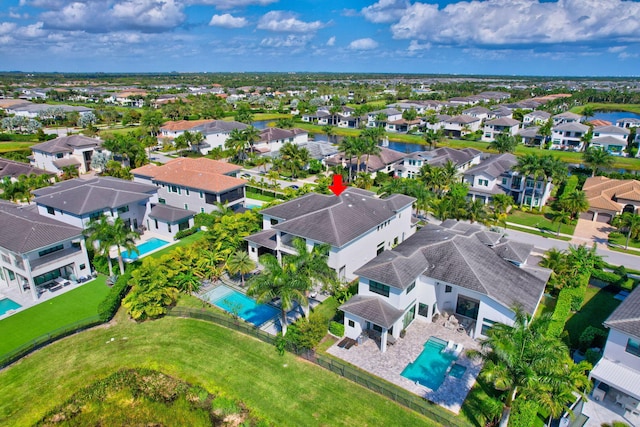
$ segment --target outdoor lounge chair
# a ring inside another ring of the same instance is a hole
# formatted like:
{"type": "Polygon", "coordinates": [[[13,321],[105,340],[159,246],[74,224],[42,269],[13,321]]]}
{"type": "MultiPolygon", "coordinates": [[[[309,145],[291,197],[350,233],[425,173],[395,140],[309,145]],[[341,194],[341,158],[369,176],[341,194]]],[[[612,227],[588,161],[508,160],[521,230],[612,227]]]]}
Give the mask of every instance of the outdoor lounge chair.
{"type": "Polygon", "coordinates": [[[454,353],[453,351],[454,356],[458,357],[462,352],[464,348],[463,344],[459,343],[457,343],[455,348],[454,353]]]}
{"type": "Polygon", "coordinates": [[[446,347],[445,346],[444,352],[452,352],[454,349],[455,345],[454,341],[450,340],[449,340],[446,347]]]}

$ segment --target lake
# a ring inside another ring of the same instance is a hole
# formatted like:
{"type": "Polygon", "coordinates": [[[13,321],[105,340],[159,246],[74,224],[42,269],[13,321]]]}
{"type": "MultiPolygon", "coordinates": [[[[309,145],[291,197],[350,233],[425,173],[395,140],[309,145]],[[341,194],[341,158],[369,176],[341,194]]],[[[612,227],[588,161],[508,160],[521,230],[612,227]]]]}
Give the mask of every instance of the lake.
{"type": "Polygon", "coordinates": [[[617,120],[628,118],[640,119],[640,114],[622,111],[605,111],[607,112],[599,111],[595,111],[593,117],[589,120],[596,119],[605,120],[610,122],[614,125],[616,125],[617,120]]]}

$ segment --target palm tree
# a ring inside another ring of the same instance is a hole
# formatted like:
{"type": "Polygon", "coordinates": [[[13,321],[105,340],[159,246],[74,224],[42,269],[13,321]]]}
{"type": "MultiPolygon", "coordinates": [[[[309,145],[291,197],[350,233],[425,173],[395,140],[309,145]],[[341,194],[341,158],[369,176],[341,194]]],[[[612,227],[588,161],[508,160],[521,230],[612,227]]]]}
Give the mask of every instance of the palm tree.
{"type": "Polygon", "coordinates": [[[512,135],[508,133],[499,133],[495,138],[489,145],[489,149],[494,149],[501,153],[513,152],[518,144],[517,139],[512,135]]]}
{"type": "Polygon", "coordinates": [[[630,239],[632,236],[635,240],[640,234],[640,215],[635,214],[631,212],[625,212],[621,215],[617,215],[612,221],[612,225],[621,231],[626,230],[627,234],[626,240],[625,249],[628,249],[630,239]]]}
{"type": "Polygon", "coordinates": [[[112,231],[112,227],[109,218],[103,214],[97,219],[90,221],[83,232],[86,237],[87,243],[92,248],[97,249],[98,253],[106,257],[108,263],[109,275],[111,278],[113,275],[113,270],[112,261],[110,255],[110,249],[113,244],[112,231]]]}
{"type": "Polygon", "coordinates": [[[244,137],[246,143],[245,147],[247,144],[252,150],[254,143],[260,140],[260,131],[256,128],[253,126],[249,126],[242,131],[242,134],[244,137]]]}
{"type": "Polygon", "coordinates": [[[554,223],[558,223],[558,227],[556,235],[558,236],[560,235],[560,231],[562,224],[569,224],[571,220],[571,213],[563,209],[559,209],[561,210],[553,211],[551,214],[552,222],[554,223]]]}
{"type": "Polygon", "coordinates": [[[233,129],[229,134],[228,138],[225,142],[225,147],[233,153],[232,155],[234,162],[239,162],[246,148],[246,141],[245,136],[240,129],[233,129]]]}
{"type": "Polygon", "coordinates": [[[423,138],[428,145],[432,149],[436,148],[438,143],[441,142],[444,136],[444,132],[440,129],[436,130],[431,129],[427,129],[423,136],[423,138]]]}
{"type": "Polygon", "coordinates": [[[533,185],[531,195],[531,207],[532,209],[535,197],[535,188],[536,182],[539,177],[544,176],[544,170],[539,156],[535,154],[526,154],[525,156],[518,158],[518,162],[513,169],[521,174],[522,177],[525,181],[525,186],[521,196],[520,205],[522,207],[526,198],[526,194],[527,190],[526,185],[526,181],[528,177],[533,177],[533,185]]]}
{"type": "Polygon", "coordinates": [[[485,203],[479,199],[476,199],[467,205],[467,219],[469,219],[471,223],[478,222],[483,224],[486,223],[488,215],[485,203]]]}
{"type": "Polygon", "coordinates": [[[177,288],[180,292],[185,294],[190,295],[196,292],[200,289],[201,285],[200,278],[191,270],[178,273],[175,277],[175,283],[177,288]]]}
{"type": "Polygon", "coordinates": [[[307,286],[305,277],[297,272],[293,263],[284,263],[281,265],[276,257],[271,254],[265,254],[260,257],[260,263],[264,268],[260,274],[251,278],[248,283],[247,295],[255,297],[259,303],[267,303],[276,298],[280,298],[280,317],[282,336],[286,335],[287,329],[287,312],[291,310],[296,302],[302,305],[307,305],[305,290],[307,286]]]}
{"type": "Polygon", "coordinates": [[[559,200],[559,205],[561,210],[565,210],[571,213],[571,220],[574,220],[582,212],[586,212],[589,208],[589,203],[587,199],[584,191],[577,189],[565,195],[559,200]]]}
{"type": "Polygon", "coordinates": [[[356,137],[352,136],[346,136],[340,143],[337,149],[344,153],[344,157],[348,158],[349,164],[349,168],[348,179],[350,183],[352,179],[353,161],[353,157],[358,155],[358,163],[359,165],[360,147],[360,139],[356,137]]]}
{"type": "Polygon", "coordinates": [[[507,213],[509,209],[513,204],[514,202],[512,197],[506,194],[497,194],[492,196],[491,203],[492,208],[496,211],[502,213],[507,213]]]}
{"type": "Polygon", "coordinates": [[[595,147],[589,147],[583,154],[583,159],[585,163],[589,165],[592,170],[592,177],[596,175],[597,172],[600,167],[609,167],[613,164],[613,159],[611,155],[603,148],[595,147]]]}
{"type": "Polygon", "coordinates": [[[238,250],[232,255],[228,259],[226,265],[227,270],[233,275],[240,274],[241,280],[241,286],[244,287],[245,283],[244,276],[249,273],[256,268],[255,262],[250,258],[248,253],[242,250],[238,250]]]}
{"type": "MultiPolygon", "coordinates": [[[[507,427],[514,399],[523,397],[545,406],[552,401],[563,407],[572,403],[576,399],[570,392],[568,396],[563,392],[567,389],[583,395],[588,386],[586,371],[588,364],[581,364],[576,368],[568,353],[566,345],[559,338],[547,336],[546,332],[551,316],[546,315],[533,319],[520,308],[516,307],[513,327],[497,322],[487,333],[487,338],[481,342],[481,350],[467,352],[472,357],[484,360],[484,367],[480,374],[484,379],[493,384],[496,390],[504,392],[505,397],[500,427],[507,427]],[[569,371],[573,374],[577,371],[582,373],[569,378],[563,376],[558,379],[558,372],[569,371]]],[[[554,411],[558,408],[548,407],[554,411]]]]}
{"type": "Polygon", "coordinates": [[[304,316],[308,319],[309,312],[308,295],[316,282],[326,287],[337,282],[337,275],[335,270],[328,266],[329,251],[332,247],[328,244],[315,245],[311,250],[308,250],[305,239],[295,238],[292,242],[293,247],[296,249],[297,255],[285,257],[282,261],[294,264],[294,270],[300,275],[309,280],[304,291],[307,303],[303,305],[304,316]]]}
{"type": "Polygon", "coordinates": [[[365,164],[365,173],[368,169],[369,160],[371,155],[376,155],[380,154],[381,150],[380,146],[378,145],[380,136],[384,135],[384,132],[382,128],[369,128],[362,131],[360,135],[361,142],[360,143],[361,153],[366,155],[365,164]]]}
{"type": "Polygon", "coordinates": [[[130,253],[133,252],[139,255],[139,251],[135,244],[135,240],[139,238],[140,234],[130,229],[120,217],[117,217],[112,224],[112,244],[116,246],[118,255],[118,261],[120,272],[123,275],[125,270],[122,254],[122,249],[124,249],[130,253]]]}
{"type": "Polygon", "coordinates": [[[62,173],[60,177],[62,180],[66,180],[76,178],[79,176],[79,170],[77,166],[72,165],[70,166],[63,166],[62,169],[62,173]]]}

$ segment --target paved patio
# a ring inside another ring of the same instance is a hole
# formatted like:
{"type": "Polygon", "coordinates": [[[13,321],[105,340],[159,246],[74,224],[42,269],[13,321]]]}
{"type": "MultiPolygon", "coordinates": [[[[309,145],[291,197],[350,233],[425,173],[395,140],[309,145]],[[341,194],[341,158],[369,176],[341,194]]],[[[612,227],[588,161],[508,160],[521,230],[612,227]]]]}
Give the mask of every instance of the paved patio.
{"type": "Polygon", "coordinates": [[[425,386],[417,384],[401,375],[406,366],[417,358],[423,350],[425,343],[432,335],[446,341],[450,340],[464,345],[464,349],[479,349],[479,344],[466,334],[445,328],[439,323],[430,323],[419,317],[407,328],[405,337],[397,340],[394,345],[388,346],[386,353],[381,353],[375,340],[369,339],[361,344],[348,349],[340,348],[335,343],[327,352],[349,363],[427,399],[453,412],[458,414],[467,395],[474,383],[481,368],[481,364],[468,358],[464,351],[456,362],[468,368],[461,379],[447,375],[441,386],[435,391],[425,386]]]}
{"type": "Polygon", "coordinates": [[[591,395],[583,406],[582,413],[590,418],[583,427],[599,427],[604,423],[611,423],[615,421],[623,422],[633,427],[640,427],[640,415],[636,415],[615,403],[615,392],[608,393],[602,401],[594,401],[591,395]]]}

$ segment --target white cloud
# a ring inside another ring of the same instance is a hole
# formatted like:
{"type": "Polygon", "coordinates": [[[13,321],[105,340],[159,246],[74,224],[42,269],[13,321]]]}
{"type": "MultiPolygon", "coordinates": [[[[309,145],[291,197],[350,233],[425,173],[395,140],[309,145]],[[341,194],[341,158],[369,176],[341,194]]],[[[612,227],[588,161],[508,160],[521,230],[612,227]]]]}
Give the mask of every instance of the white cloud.
{"type": "Polygon", "coordinates": [[[188,3],[193,4],[199,4],[212,5],[219,9],[223,9],[240,8],[252,5],[266,6],[279,0],[188,0],[188,3]]]}
{"type": "Polygon", "coordinates": [[[210,26],[217,26],[227,28],[240,28],[245,27],[248,23],[247,19],[243,17],[234,17],[230,14],[224,14],[220,15],[216,14],[217,15],[213,15],[209,23],[210,26]]]}
{"type": "Polygon", "coordinates": [[[370,6],[363,8],[362,11],[363,16],[369,21],[376,23],[386,23],[397,22],[403,15],[410,4],[408,0],[380,0],[377,2],[370,6]]]}
{"type": "Polygon", "coordinates": [[[185,17],[182,12],[183,4],[174,0],[128,0],[113,6],[113,16],[117,19],[121,19],[125,25],[129,23],[142,28],[171,28],[176,26],[183,22],[185,17]]]}
{"type": "Polygon", "coordinates": [[[410,44],[408,48],[409,51],[412,52],[423,50],[427,50],[431,48],[431,43],[420,44],[417,40],[411,40],[410,44]]]}
{"type": "Polygon", "coordinates": [[[4,22],[0,23],[0,35],[2,35],[7,34],[12,32],[16,29],[17,25],[15,23],[11,22],[4,22]]]}
{"type": "Polygon", "coordinates": [[[355,50],[369,50],[374,49],[378,47],[378,43],[374,40],[370,38],[363,38],[352,41],[349,45],[349,48],[355,50]]]}
{"type": "Polygon", "coordinates": [[[309,41],[312,37],[306,36],[289,35],[286,37],[281,37],[265,38],[261,41],[260,45],[266,47],[272,47],[276,48],[285,47],[301,47],[306,46],[309,41]]]}
{"type": "Polygon", "coordinates": [[[616,53],[624,51],[626,48],[626,46],[612,46],[607,49],[608,52],[612,53],[616,53]]]}
{"type": "Polygon", "coordinates": [[[280,11],[270,11],[261,17],[256,28],[260,29],[281,32],[286,32],[303,33],[314,32],[326,25],[320,21],[305,22],[298,19],[296,14],[290,12],[280,11]]]}
{"type": "Polygon", "coordinates": [[[640,40],[640,3],[620,0],[559,0],[555,2],[541,2],[537,0],[487,0],[481,2],[477,1],[452,3],[441,9],[435,4],[414,3],[405,10],[401,19],[390,27],[395,39],[407,39],[428,40],[433,43],[488,46],[545,44],[615,40],[630,42],[640,40]]]}
{"type": "Polygon", "coordinates": [[[15,31],[20,35],[25,38],[39,38],[44,36],[48,33],[43,29],[43,22],[37,22],[37,23],[20,28],[15,31]]]}
{"type": "Polygon", "coordinates": [[[334,36],[333,36],[329,38],[326,44],[328,46],[334,46],[336,41],[336,37],[334,36]]]}

